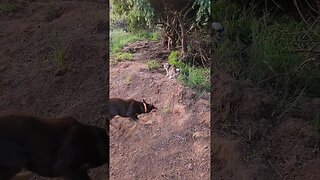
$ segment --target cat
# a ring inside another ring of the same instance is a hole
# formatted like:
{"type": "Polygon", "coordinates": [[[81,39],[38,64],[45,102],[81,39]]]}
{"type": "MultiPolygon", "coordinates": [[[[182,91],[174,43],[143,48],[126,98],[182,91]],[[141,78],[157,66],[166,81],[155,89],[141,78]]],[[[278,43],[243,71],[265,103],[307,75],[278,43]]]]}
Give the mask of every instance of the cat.
{"type": "Polygon", "coordinates": [[[170,78],[170,79],[175,78],[179,75],[180,70],[178,68],[177,69],[175,65],[170,65],[169,63],[165,63],[164,65],[164,69],[165,69],[167,73],[166,76],[170,78]]]}

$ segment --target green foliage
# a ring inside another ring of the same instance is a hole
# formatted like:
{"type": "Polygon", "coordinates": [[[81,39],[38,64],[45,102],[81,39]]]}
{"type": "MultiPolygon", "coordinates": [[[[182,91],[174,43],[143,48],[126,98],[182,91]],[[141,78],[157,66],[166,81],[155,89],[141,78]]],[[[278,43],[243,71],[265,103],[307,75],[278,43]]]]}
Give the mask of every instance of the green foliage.
{"type": "Polygon", "coordinates": [[[181,72],[183,73],[181,77],[180,75],[181,80],[188,86],[194,89],[200,91],[204,91],[202,90],[209,92],[210,90],[210,69],[206,68],[201,68],[191,67],[185,66],[182,70],[181,72]]]}
{"type": "Polygon", "coordinates": [[[154,13],[149,1],[145,0],[111,0],[111,17],[117,17],[121,16],[128,26],[127,28],[131,31],[137,31],[151,27],[154,13]]]}
{"type": "Polygon", "coordinates": [[[5,0],[1,2],[0,5],[0,12],[3,13],[7,14],[15,11],[17,7],[15,3],[14,5],[14,2],[7,0],[5,0]]]}
{"type": "Polygon", "coordinates": [[[203,25],[206,24],[209,19],[209,18],[211,14],[211,12],[212,0],[195,0],[194,5],[199,7],[197,13],[196,18],[196,22],[199,22],[203,24],[203,25]]]}
{"type": "MultiPolygon", "coordinates": [[[[111,20],[114,16],[114,18],[120,20],[119,16],[126,22],[128,27],[129,31],[135,31],[153,27],[159,20],[166,17],[166,11],[164,11],[164,3],[168,4],[168,7],[174,7],[174,5],[179,7],[180,9],[188,4],[188,1],[181,1],[177,2],[170,0],[166,0],[160,3],[154,0],[111,0],[111,20]]],[[[212,5],[211,0],[194,0],[192,5],[193,8],[196,9],[195,19],[195,23],[206,24],[210,16],[211,12],[211,7],[212,5]]]]}
{"type": "Polygon", "coordinates": [[[161,67],[160,63],[158,61],[154,60],[150,60],[146,62],[147,65],[149,70],[158,69],[161,67]]]}
{"type": "Polygon", "coordinates": [[[130,43],[132,43],[138,41],[150,39],[152,40],[157,35],[154,35],[154,33],[145,31],[136,33],[128,33],[122,30],[115,30],[110,32],[110,50],[111,54],[113,54],[121,51],[122,48],[130,43]]]}
{"type": "Polygon", "coordinates": [[[178,51],[174,51],[170,52],[170,53],[168,57],[168,63],[171,65],[175,65],[177,66],[180,60],[180,52],[178,51]]]}
{"type": "Polygon", "coordinates": [[[273,93],[279,97],[281,106],[285,107],[298,97],[301,93],[305,93],[310,96],[320,96],[320,83],[315,83],[320,81],[320,66],[306,58],[301,52],[294,51],[296,49],[308,49],[313,46],[311,42],[317,42],[320,38],[315,32],[320,32],[320,25],[315,25],[312,31],[308,30],[304,24],[289,18],[283,17],[276,20],[269,16],[265,16],[260,18],[256,18],[253,9],[242,9],[231,3],[227,4],[216,2],[213,7],[213,18],[220,20],[226,31],[226,37],[220,46],[214,51],[215,61],[212,67],[216,70],[221,69],[226,69],[233,74],[236,78],[244,80],[249,78],[259,86],[273,93]]]}

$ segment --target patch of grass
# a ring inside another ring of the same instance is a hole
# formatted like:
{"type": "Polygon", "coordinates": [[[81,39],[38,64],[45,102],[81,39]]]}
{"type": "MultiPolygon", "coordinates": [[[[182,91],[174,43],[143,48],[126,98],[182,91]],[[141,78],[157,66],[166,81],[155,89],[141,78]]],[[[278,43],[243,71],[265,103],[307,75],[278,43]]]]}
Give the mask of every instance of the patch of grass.
{"type": "Polygon", "coordinates": [[[0,12],[3,13],[7,14],[12,12],[16,11],[17,7],[17,5],[13,3],[14,2],[8,0],[4,0],[4,1],[0,3],[0,12]]]}
{"type": "Polygon", "coordinates": [[[118,61],[128,60],[132,60],[133,58],[133,54],[129,53],[125,53],[119,52],[120,53],[116,53],[112,55],[112,59],[114,59],[118,61]]]}
{"type": "Polygon", "coordinates": [[[279,102],[280,109],[279,114],[289,107],[293,109],[292,104],[292,100],[297,99],[303,91],[307,96],[316,97],[320,96],[320,83],[315,83],[320,81],[320,68],[319,63],[311,60],[307,53],[296,51],[298,49],[310,49],[320,38],[320,24],[314,25],[312,31],[303,23],[287,17],[275,18],[267,15],[260,17],[256,17],[253,9],[242,9],[231,2],[228,4],[216,2],[213,6],[213,18],[221,20],[221,24],[225,27],[226,35],[222,43],[214,51],[214,72],[222,69],[232,73],[235,78],[242,80],[250,79],[258,86],[279,97],[279,102]]]}
{"type": "Polygon", "coordinates": [[[158,61],[154,60],[150,60],[146,62],[147,65],[149,70],[158,69],[162,66],[161,65],[158,61]]]}
{"type": "Polygon", "coordinates": [[[112,30],[110,34],[110,50],[111,54],[113,54],[121,51],[122,48],[130,43],[131,43],[144,40],[150,40],[154,39],[156,35],[155,36],[153,32],[144,32],[132,33],[126,32],[122,30],[112,30]]]}
{"type": "Polygon", "coordinates": [[[202,68],[185,66],[179,69],[181,69],[181,76],[179,76],[179,79],[182,80],[183,83],[192,88],[200,92],[201,91],[205,91],[209,92],[210,90],[210,69],[206,68],[202,68]]]}
{"type": "Polygon", "coordinates": [[[174,65],[178,66],[178,64],[181,58],[180,57],[180,52],[178,51],[174,51],[170,52],[170,53],[168,57],[168,62],[170,65],[174,65]]]}
{"type": "Polygon", "coordinates": [[[133,80],[132,76],[128,76],[130,75],[126,76],[125,81],[127,86],[129,86],[132,82],[132,78],[133,80]]]}
{"type": "Polygon", "coordinates": [[[166,114],[170,112],[170,108],[168,107],[164,107],[163,109],[162,107],[162,111],[165,115],[166,114]]]}
{"type": "Polygon", "coordinates": [[[59,69],[65,71],[67,68],[67,66],[64,61],[64,55],[62,42],[57,33],[58,32],[54,32],[52,36],[52,40],[54,52],[54,57],[56,64],[57,65],[59,69]]]}
{"type": "Polygon", "coordinates": [[[192,88],[199,92],[204,91],[210,92],[210,69],[208,68],[197,67],[191,66],[181,61],[180,54],[178,51],[173,51],[169,54],[168,59],[168,63],[172,65],[176,65],[176,67],[180,69],[180,74],[178,78],[184,84],[187,86],[192,88]]]}

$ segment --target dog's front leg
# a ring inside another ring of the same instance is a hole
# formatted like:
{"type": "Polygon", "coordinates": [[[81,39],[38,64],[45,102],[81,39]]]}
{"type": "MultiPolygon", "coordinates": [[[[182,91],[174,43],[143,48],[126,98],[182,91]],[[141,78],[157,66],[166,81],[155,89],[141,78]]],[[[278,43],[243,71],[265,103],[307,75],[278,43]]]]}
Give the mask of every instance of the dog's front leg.
{"type": "Polygon", "coordinates": [[[140,119],[136,116],[138,115],[134,115],[130,117],[132,121],[133,120],[135,122],[139,120],[140,119]]]}

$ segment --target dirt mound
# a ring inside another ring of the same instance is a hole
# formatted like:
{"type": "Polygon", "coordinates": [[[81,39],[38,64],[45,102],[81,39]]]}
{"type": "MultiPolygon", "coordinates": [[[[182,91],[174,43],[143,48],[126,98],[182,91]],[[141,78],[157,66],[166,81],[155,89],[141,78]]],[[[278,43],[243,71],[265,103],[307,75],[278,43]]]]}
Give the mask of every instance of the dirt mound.
{"type": "MultiPolygon", "coordinates": [[[[20,8],[16,12],[5,15],[0,15],[0,90],[0,110],[13,109],[34,112],[39,115],[56,117],[65,114],[71,115],[86,123],[104,127],[106,114],[106,103],[107,73],[106,58],[108,50],[108,37],[105,31],[101,31],[101,27],[107,23],[107,16],[108,4],[96,2],[51,0],[52,1],[34,1],[20,8]],[[67,65],[68,70],[61,73],[55,61],[54,54],[55,51],[52,38],[55,32],[57,32],[57,38],[61,41],[64,59],[63,62],[67,65]]],[[[93,171],[91,174],[94,179],[105,179],[106,169],[100,168],[93,171]]]]}
{"type": "MultiPolygon", "coordinates": [[[[140,122],[145,125],[140,124],[135,126],[128,119],[117,117],[111,121],[117,125],[111,127],[111,150],[110,179],[200,179],[209,179],[210,165],[210,108],[208,95],[202,96],[190,89],[183,86],[174,79],[170,79],[165,76],[164,70],[150,71],[145,63],[148,59],[144,57],[144,53],[148,53],[150,57],[157,57],[156,51],[148,51],[148,48],[156,48],[157,43],[149,42],[142,48],[136,48],[135,59],[131,62],[125,61],[112,65],[110,69],[110,97],[131,98],[138,100],[144,99],[149,103],[153,103],[158,109],[155,113],[140,115],[140,122]],[[124,134],[116,129],[121,125],[125,128],[124,134]]],[[[136,44],[130,46],[136,46],[136,44]]]]}
{"type": "MultiPolygon", "coordinates": [[[[319,139],[312,121],[307,121],[307,117],[298,119],[287,116],[281,122],[273,117],[275,109],[276,98],[268,95],[261,89],[253,87],[250,82],[242,82],[235,80],[225,73],[219,72],[212,77],[212,106],[213,136],[214,138],[212,142],[214,163],[213,175],[217,179],[315,179],[319,179],[320,177],[317,173],[312,175],[307,174],[313,172],[312,168],[312,162],[318,162],[319,156],[319,139]]],[[[307,112],[315,114],[320,110],[317,99],[312,99],[307,103],[306,107],[310,107],[307,112]]]]}

